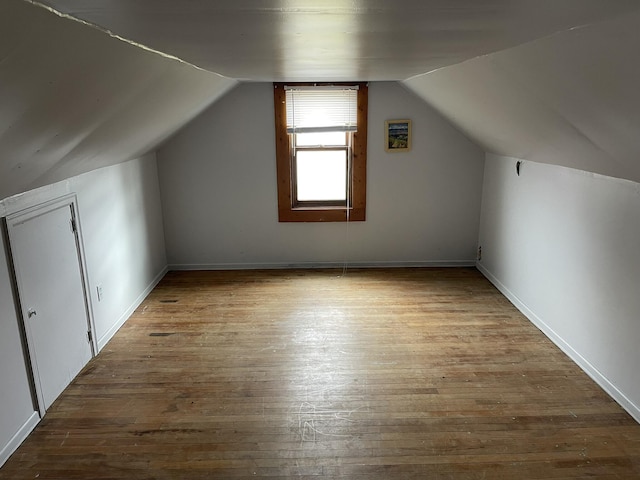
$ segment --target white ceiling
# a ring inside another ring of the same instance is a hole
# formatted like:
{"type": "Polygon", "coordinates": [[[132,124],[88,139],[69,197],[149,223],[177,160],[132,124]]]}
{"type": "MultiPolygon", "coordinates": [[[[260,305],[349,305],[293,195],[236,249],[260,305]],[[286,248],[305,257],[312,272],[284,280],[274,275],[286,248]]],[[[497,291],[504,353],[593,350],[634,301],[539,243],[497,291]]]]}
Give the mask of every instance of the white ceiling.
{"type": "Polygon", "coordinates": [[[404,84],[448,118],[486,151],[518,158],[559,165],[640,182],[640,57],[637,50],[640,45],[640,11],[587,27],[564,32],[520,46],[407,80],[404,84]]]}
{"type": "Polygon", "coordinates": [[[575,27],[585,25],[640,8],[639,0],[295,0],[44,0],[39,1],[45,5],[136,43],[179,58],[200,68],[239,80],[268,81],[323,80],[401,80],[575,27]]]}
{"type": "Polygon", "coordinates": [[[125,161],[148,152],[190,120],[237,82],[167,59],[111,38],[96,30],[57,16],[43,9],[18,0],[0,0],[0,200],[8,196],[102,167],[125,161]]]}
{"type": "Polygon", "coordinates": [[[7,196],[142,155],[150,151],[241,80],[261,81],[328,80],[399,80],[488,151],[640,181],[640,60],[640,0],[287,0],[41,0],[0,0],[0,201],[7,196]],[[104,34],[125,38],[129,44],[104,34]]]}

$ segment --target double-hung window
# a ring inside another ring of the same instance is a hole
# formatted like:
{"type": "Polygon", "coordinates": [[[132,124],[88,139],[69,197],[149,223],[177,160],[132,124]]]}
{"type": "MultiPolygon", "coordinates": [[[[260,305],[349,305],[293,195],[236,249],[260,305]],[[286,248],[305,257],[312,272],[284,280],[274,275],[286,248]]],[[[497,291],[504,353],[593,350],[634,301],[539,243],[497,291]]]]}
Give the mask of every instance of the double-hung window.
{"type": "Polygon", "coordinates": [[[279,214],[279,221],[361,221],[365,219],[366,192],[367,84],[335,84],[329,85],[289,84],[275,83],[274,88],[279,214]]]}

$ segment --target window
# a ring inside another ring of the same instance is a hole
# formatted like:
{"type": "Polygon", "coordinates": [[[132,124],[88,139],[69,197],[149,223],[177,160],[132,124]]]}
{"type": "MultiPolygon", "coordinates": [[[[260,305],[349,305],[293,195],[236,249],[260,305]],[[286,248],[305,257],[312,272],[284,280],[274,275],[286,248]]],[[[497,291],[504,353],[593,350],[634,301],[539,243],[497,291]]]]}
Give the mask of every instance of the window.
{"type": "Polygon", "coordinates": [[[366,164],[368,87],[365,83],[343,84],[326,84],[274,83],[274,93],[279,221],[284,222],[319,222],[364,221],[366,206],[366,164]]]}

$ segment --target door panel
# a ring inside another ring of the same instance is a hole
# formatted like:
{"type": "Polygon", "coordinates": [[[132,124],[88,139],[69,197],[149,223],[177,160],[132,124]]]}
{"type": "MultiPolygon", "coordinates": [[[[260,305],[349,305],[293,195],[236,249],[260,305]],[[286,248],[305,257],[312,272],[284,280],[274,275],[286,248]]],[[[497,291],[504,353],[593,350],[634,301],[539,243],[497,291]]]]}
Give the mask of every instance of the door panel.
{"type": "Polygon", "coordinates": [[[30,356],[32,361],[41,413],[45,411],[86,364],[93,354],[88,334],[89,324],[79,250],[72,224],[73,215],[72,204],[64,203],[25,215],[12,218],[8,223],[11,248],[30,356]]]}

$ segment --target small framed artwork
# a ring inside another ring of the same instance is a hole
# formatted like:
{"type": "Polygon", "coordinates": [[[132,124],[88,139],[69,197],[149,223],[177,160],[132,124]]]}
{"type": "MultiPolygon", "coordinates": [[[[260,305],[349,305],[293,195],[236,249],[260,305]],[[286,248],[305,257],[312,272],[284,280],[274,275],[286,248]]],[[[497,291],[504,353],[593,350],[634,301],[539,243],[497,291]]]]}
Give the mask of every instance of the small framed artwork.
{"type": "Polygon", "coordinates": [[[389,152],[398,152],[409,151],[411,148],[411,120],[405,119],[398,120],[387,120],[385,123],[385,150],[389,152]]]}

